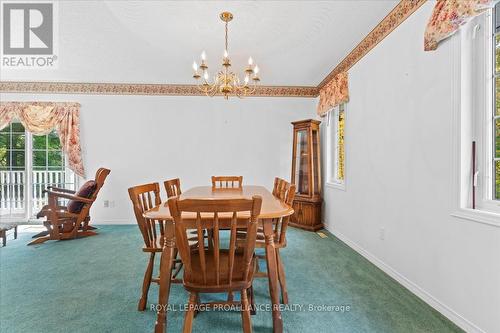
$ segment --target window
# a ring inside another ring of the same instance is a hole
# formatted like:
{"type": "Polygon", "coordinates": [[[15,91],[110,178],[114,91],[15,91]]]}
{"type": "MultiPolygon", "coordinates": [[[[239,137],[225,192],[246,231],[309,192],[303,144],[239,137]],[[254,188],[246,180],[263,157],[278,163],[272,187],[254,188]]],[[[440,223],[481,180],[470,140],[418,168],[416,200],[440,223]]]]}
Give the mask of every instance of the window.
{"type": "Polygon", "coordinates": [[[454,49],[453,53],[457,55],[457,61],[453,61],[453,72],[456,78],[453,93],[455,104],[452,109],[460,111],[455,118],[455,130],[456,136],[454,173],[457,181],[454,193],[456,210],[453,215],[475,221],[499,225],[500,203],[500,5],[476,17],[460,29],[460,37],[455,38],[454,49]]]}
{"type": "Polygon", "coordinates": [[[5,218],[20,218],[31,219],[46,202],[46,196],[42,191],[49,185],[71,189],[75,189],[75,174],[66,167],[66,162],[61,147],[58,135],[55,131],[43,136],[36,136],[26,131],[22,124],[18,122],[13,122],[0,131],[0,217],[5,218]]]}
{"type": "Polygon", "coordinates": [[[345,189],[345,155],[344,136],[345,114],[345,104],[341,104],[328,113],[327,126],[327,180],[328,178],[327,184],[334,187],[345,189]]]}

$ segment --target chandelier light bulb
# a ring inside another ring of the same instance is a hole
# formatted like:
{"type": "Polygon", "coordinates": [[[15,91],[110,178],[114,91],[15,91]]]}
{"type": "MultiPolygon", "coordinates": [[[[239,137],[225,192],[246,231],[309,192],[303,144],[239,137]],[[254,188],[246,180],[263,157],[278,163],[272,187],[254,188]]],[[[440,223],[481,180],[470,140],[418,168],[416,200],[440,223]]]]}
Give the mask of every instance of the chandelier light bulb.
{"type": "Polygon", "coordinates": [[[198,68],[198,66],[196,62],[193,62],[193,66],[192,66],[194,71],[197,72],[198,68]]]}
{"type": "Polygon", "coordinates": [[[201,58],[204,62],[206,59],[206,52],[204,51],[203,50],[201,54],[201,58]]]}
{"type": "Polygon", "coordinates": [[[254,70],[255,75],[256,74],[258,74],[259,70],[259,68],[256,64],[254,70]]]}
{"type": "Polygon", "coordinates": [[[228,51],[226,50],[224,50],[224,58],[228,58],[228,51]]]}
{"type": "Polygon", "coordinates": [[[208,72],[205,71],[204,74],[204,79],[207,80],[208,80],[209,77],[208,72]]]}
{"type": "Polygon", "coordinates": [[[247,74],[244,79],[245,84],[248,84],[249,80],[249,76],[247,74]]]}
{"type": "Polygon", "coordinates": [[[248,62],[249,66],[252,66],[253,65],[253,61],[252,57],[249,57],[248,62]]]}

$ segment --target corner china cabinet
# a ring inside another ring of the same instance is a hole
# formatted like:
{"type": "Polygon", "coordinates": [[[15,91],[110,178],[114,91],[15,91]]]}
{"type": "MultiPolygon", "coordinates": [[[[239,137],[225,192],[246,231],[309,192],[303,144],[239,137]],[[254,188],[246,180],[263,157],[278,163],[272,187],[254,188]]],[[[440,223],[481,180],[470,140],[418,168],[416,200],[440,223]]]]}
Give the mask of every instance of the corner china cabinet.
{"type": "Polygon", "coordinates": [[[319,127],[320,121],[310,119],[300,121],[292,122],[293,128],[292,174],[291,177],[291,182],[296,185],[296,194],[293,206],[295,212],[291,219],[290,225],[310,231],[316,231],[323,228],[321,216],[322,203],[321,190],[321,173],[320,144],[319,127]]]}

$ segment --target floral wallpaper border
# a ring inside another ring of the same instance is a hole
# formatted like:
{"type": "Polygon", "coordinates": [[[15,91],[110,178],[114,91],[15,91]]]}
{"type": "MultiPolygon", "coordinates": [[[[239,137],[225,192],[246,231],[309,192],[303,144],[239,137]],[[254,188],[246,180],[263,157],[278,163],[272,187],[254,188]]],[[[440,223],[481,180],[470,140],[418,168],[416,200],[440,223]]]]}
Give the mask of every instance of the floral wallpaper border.
{"type": "Polygon", "coordinates": [[[319,89],[323,88],[324,86],[340,73],[345,72],[355,64],[388,35],[398,26],[403,22],[413,13],[424,4],[428,0],[401,0],[395,7],[370,33],[344,58],[321,82],[318,86],[319,89]]]}
{"type": "MultiPolygon", "coordinates": [[[[200,91],[196,85],[162,84],[139,84],[117,83],[81,83],[59,82],[26,82],[0,81],[0,92],[7,93],[44,93],[67,94],[125,95],[162,95],[185,96],[204,96],[204,93],[200,91]]],[[[252,96],[261,97],[314,97],[318,96],[318,91],[317,87],[298,86],[260,86],[252,96]]]]}

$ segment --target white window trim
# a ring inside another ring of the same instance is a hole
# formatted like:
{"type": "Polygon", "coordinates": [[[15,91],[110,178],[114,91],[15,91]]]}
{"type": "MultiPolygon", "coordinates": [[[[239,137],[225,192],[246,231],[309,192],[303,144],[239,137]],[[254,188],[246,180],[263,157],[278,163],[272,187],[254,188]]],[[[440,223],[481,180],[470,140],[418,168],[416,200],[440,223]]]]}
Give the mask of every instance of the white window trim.
{"type": "MultiPolygon", "coordinates": [[[[492,182],[489,178],[491,170],[492,159],[490,147],[492,143],[491,120],[486,116],[492,111],[486,108],[492,108],[492,93],[487,82],[491,78],[493,58],[490,62],[485,56],[470,50],[477,50],[476,43],[489,43],[492,35],[491,26],[488,20],[491,20],[491,11],[478,17],[463,27],[460,32],[450,40],[452,51],[452,115],[453,119],[452,134],[452,177],[452,215],[460,220],[473,221],[493,226],[500,227],[500,202],[496,200],[486,199],[491,197],[492,182]],[[476,209],[471,209],[470,199],[471,175],[471,143],[473,139],[477,142],[477,169],[479,173],[478,182],[479,186],[476,191],[476,209]],[[482,59],[483,63],[474,58],[482,59]],[[481,88],[478,82],[483,83],[481,88]],[[481,114],[473,114],[473,111],[481,114]]],[[[481,48],[487,52],[486,47],[481,48]]],[[[487,53],[492,57],[492,52],[487,53]]],[[[492,47],[492,43],[488,44],[492,47]]]]}
{"type": "MultiPolygon", "coordinates": [[[[331,173],[336,174],[337,172],[336,162],[337,158],[336,154],[337,150],[337,141],[336,137],[332,138],[332,132],[329,126],[333,126],[335,135],[336,136],[337,120],[338,118],[339,106],[337,106],[328,112],[326,128],[327,136],[326,135],[327,141],[327,168],[326,187],[341,190],[346,192],[346,177],[345,173],[346,167],[346,146],[344,141],[344,179],[341,181],[334,178],[336,177],[332,177],[331,173]]],[[[344,139],[345,141],[345,137],[346,111],[346,103],[344,103],[344,139]]]]}

